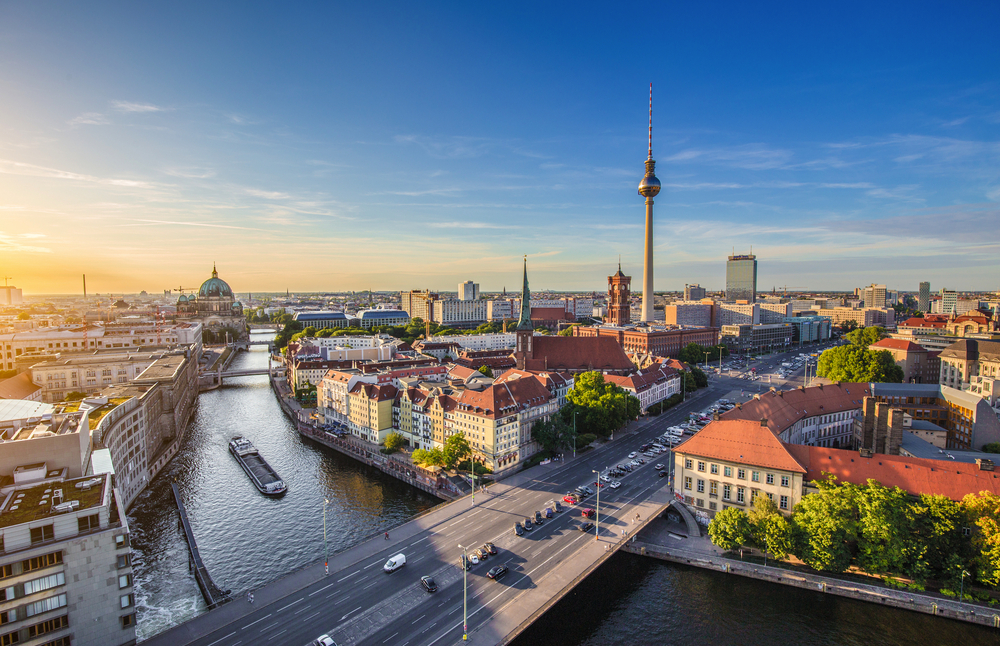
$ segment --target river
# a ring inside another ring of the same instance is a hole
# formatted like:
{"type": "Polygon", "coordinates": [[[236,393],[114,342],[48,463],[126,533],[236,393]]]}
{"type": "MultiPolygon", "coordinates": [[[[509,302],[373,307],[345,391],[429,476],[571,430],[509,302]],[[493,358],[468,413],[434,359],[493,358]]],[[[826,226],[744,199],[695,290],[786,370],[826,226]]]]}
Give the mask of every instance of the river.
{"type": "MultiPolygon", "coordinates": [[[[330,553],[347,548],[374,534],[388,530],[440,501],[384,474],[299,436],[292,423],[283,414],[264,376],[234,379],[222,388],[201,394],[181,452],[134,504],[128,515],[132,533],[139,638],[145,638],[207,610],[188,567],[188,550],[179,528],[169,482],[177,479],[203,558],[217,585],[241,593],[323,558],[323,500],[328,498],[327,533],[330,553]],[[260,495],[228,452],[227,441],[235,435],[247,435],[290,486],[287,494],[277,500],[260,495]]],[[[997,643],[997,632],[980,627],[720,573],[674,565],[639,556],[617,554],[532,626],[515,646],[596,646],[705,643],[714,645],[741,644],[771,646],[779,643],[918,646],[997,643]]],[[[232,368],[256,368],[268,365],[264,345],[235,357],[232,368]]]]}

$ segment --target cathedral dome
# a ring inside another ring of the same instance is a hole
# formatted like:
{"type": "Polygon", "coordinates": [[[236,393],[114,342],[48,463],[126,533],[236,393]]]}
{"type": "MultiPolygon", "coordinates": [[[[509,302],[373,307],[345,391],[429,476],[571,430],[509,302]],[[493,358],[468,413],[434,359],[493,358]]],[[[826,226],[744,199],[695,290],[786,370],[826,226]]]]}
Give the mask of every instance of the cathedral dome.
{"type": "Polygon", "coordinates": [[[223,297],[232,298],[233,293],[230,287],[226,282],[219,278],[215,267],[213,266],[212,277],[204,282],[201,286],[198,294],[199,298],[223,297]]]}

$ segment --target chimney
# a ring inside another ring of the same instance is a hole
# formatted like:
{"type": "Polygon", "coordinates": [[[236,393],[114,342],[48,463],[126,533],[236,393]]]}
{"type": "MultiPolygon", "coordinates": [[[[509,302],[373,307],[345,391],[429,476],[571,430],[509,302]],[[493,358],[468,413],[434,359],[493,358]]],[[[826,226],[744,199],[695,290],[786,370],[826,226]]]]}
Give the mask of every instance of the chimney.
{"type": "Polygon", "coordinates": [[[989,459],[977,458],[976,463],[980,471],[994,471],[995,465],[993,461],[989,459]]]}
{"type": "Polygon", "coordinates": [[[818,387],[821,391],[823,389],[823,385],[824,384],[820,383],[819,382],[818,387]]]}
{"type": "Polygon", "coordinates": [[[761,418],[760,423],[761,426],[766,428],[768,425],[768,421],[766,417],[765,418],[761,418]]]}
{"type": "Polygon", "coordinates": [[[874,453],[873,449],[867,448],[860,448],[859,451],[860,457],[865,458],[872,458],[874,453]]]}

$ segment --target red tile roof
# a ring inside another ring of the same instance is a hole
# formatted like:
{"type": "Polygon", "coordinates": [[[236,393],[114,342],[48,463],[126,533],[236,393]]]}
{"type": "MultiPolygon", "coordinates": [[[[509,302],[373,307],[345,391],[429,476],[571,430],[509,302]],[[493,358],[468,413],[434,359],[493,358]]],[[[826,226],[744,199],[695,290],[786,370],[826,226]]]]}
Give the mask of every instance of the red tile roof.
{"type": "Polygon", "coordinates": [[[36,385],[31,381],[29,373],[25,372],[0,382],[0,399],[29,399],[42,388],[36,385]]]}
{"type": "Polygon", "coordinates": [[[928,494],[943,495],[953,500],[961,500],[966,494],[986,491],[1000,495],[1000,471],[981,471],[976,464],[879,454],[869,458],[861,457],[858,452],[830,448],[799,445],[785,445],[791,453],[806,469],[805,481],[826,479],[824,473],[832,473],[841,481],[862,485],[872,478],[887,487],[898,487],[913,495],[928,494]]]}
{"type": "Polygon", "coordinates": [[[681,454],[728,461],[736,463],[802,473],[807,473],[805,469],[788,450],[789,445],[782,443],[768,428],[761,425],[759,421],[736,419],[732,420],[717,420],[710,423],[692,437],[676,447],[675,451],[681,454]]]}
{"type": "Polygon", "coordinates": [[[939,329],[944,329],[946,322],[945,320],[932,320],[925,318],[913,317],[908,319],[899,326],[902,327],[930,328],[939,329]]]}
{"type": "Polygon", "coordinates": [[[722,419],[746,419],[757,421],[766,417],[768,426],[775,434],[779,434],[801,419],[818,415],[835,413],[862,408],[863,398],[872,394],[868,383],[836,383],[802,389],[783,391],[770,391],[759,395],[722,415],[722,419]]]}
{"type": "Polygon", "coordinates": [[[586,371],[595,370],[602,371],[631,372],[636,369],[616,339],[611,337],[582,337],[536,336],[532,340],[532,357],[526,361],[526,369],[539,372],[548,370],[557,371],[586,371]]]}
{"type": "Polygon", "coordinates": [[[886,338],[868,346],[874,349],[901,350],[911,352],[926,352],[926,349],[918,344],[906,340],[886,338]]]}

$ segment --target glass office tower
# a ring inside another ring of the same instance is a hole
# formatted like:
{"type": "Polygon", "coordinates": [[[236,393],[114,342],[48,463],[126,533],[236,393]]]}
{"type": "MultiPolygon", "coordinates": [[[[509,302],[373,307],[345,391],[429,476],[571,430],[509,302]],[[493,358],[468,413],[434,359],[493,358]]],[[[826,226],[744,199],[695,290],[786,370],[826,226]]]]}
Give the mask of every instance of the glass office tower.
{"type": "Polygon", "coordinates": [[[728,257],[726,277],[726,301],[745,300],[752,304],[756,301],[757,285],[757,263],[755,255],[736,255],[728,257]]]}

